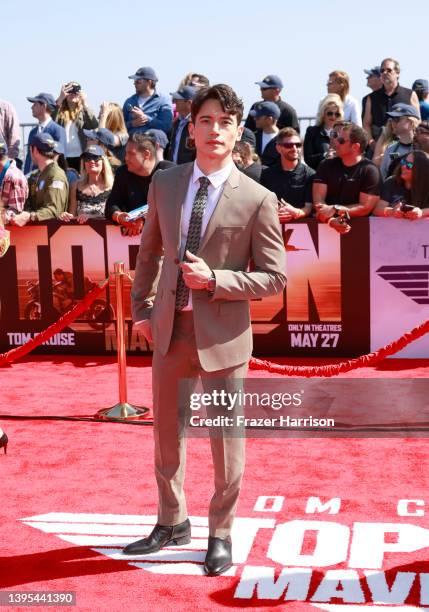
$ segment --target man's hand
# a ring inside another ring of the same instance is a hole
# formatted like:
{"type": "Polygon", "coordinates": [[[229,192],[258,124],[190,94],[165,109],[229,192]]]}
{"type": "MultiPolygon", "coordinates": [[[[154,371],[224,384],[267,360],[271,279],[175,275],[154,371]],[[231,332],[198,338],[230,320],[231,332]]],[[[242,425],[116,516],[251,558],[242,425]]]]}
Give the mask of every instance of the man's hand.
{"type": "Polygon", "coordinates": [[[212,271],[203,259],[193,254],[187,250],[185,254],[188,261],[184,261],[180,263],[183,275],[183,279],[187,287],[191,289],[195,289],[199,290],[206,289],[208,280],[212,276],[212,271]]]}
{"type": "Polygon", "coordinates": [[[151,325],[150,319],[147,319],[134,323],[134,327],[141,333],[145,336],[146,340],[150,343],[153,343],[153,341],[151,325]]]}
{"type": "Polygon", "coordinates": [[[296,208],[284,200],[280,198],[279,203],[278,213],[279,221],[282,223],[301,218],[305,216],[305,212],[301,209],[296,208]]]}
{"type": "Polygon", "coordinates": [[[140,218],[133,221],[130,221],[126,212],[120,212],[119,214],[115,213],[113,220],[122,226],[121,229],[122,234],[126,236],[134,236],[140,234],[142,230],[144,223],[144,219],[140,218]]]}
{"type": "Polygon", "coordinates": [[[26,225],[30,219],[30,213],[26,211],[23,211],[17,215],[16,214],[10,222],[18,226],[22,227],[26,225]]]}
{"type": "Polygon", "coordinates": [[[149,120],[149,118],[139,107],[135,106],[131,109],[131,113],[133,117],[132,122],[132,126],[137,127],[146,124],[149,120]]]}
{"type": "Polygon", "coordinates": [[[335,210],[333,206],[325,204],[315,204],[316,216],[316,217],[319,221],[324,222],[326,223],[330,218],[334,216],[335,212],[335,210]]]}
{"type": "Polygon", "coordinates": [[[351,230],[351,226],[346,223],[339,217],[335,218],[331,218],[333,219],[327,224],[332,228],[335,229],[338,233],[343,234],[347,233],[351,230]]]}

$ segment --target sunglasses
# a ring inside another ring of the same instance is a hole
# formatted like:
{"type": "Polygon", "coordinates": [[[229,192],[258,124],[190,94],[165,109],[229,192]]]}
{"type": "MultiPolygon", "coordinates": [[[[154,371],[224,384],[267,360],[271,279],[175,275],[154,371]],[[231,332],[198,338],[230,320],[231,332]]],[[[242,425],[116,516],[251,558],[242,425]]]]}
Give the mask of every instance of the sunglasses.
{"type": "Polygon", "coordinates": [[[337,111],[338,112],[330,111],[325,111],[325,114],[329,117],[334,117],[338,118],[341,117],[341,113],[337,111]]]}
{"type": "Polygon", "coordinates": [[[414,164],[414,162],[407,161],[406,159],[401,159],[400,164],[403,167],[407,166],[406,167],[411,170],[413,168],[414,164]]]}
{"type": "Polygon", "coordinates": [[[292,142],[290,143],[278,143],[280,147],[287,149],[291,149],[294,147],[298,148],[298,149],[302,147],[302,143],[298,142],[292,142]]]}
{"type": "Polygon", "coordinates": [[[103,159],[101,158],[103,157],[88,155],[87,156],[83,156],[83,160],[84,162],[88,162],[92,161],[97,162],[103,159]]]}
{"type": "Polygon", "coordinates": [[[344,144],[347,142],[349,142],[349,140],[346,140],[343,136],[339,136],[338,132],[334,131],[332,131],[331,134],[331,138],[337,141],[339,145],[340,144],[344,144]]]}

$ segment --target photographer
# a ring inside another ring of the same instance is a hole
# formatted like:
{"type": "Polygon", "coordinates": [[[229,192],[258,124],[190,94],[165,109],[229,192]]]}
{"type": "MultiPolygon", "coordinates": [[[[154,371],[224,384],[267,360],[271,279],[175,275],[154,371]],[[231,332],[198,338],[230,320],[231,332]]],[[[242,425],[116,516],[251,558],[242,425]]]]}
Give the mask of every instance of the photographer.
{"type": "Polygon", "coordinates": [[[393,175],[386,180],[382,189],[381,199],[374,211],[374,215],[386,217],[405,218],[412,220],[423,218],[429,216],[429,157],[425,152],[416,150],[402,157],[393,175]]]}
{"type": "Polygon", "coordinates": [[[93,112],[87,105],[86,96],[77,82],[70,82],[62,86],[60,94],[57,100],[57,108],[53,117],[58,124],[64,127],[66,134],[66,157],[68,165],[78,171],[80,166],[80,157],[86,147],[86,138],[84,134],[84,129],[94,129],[98,127],[98,121],[93,112]]]}
{"type": "Polygon", "coordinates": [[[391,110],[385,114],[390,118],[392,128],[396,141],[386,147],[383,157],[381,161],[380,170],[383,180],[392,175],[398,163],[399,159],[413,149],[413,143],[415,131],[420,122],[420,118],[416,109],[411,105],[401,103],[393,106],[391,110]]]}

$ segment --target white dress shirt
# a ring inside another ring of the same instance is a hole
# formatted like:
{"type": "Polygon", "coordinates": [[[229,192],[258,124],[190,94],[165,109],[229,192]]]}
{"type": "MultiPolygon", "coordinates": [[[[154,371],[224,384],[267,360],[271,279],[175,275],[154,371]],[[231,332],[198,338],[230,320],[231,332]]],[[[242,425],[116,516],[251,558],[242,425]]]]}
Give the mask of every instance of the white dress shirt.
{"type": "MultiPolygon", "coordinates": [[[[182,213],[181,232],[180,260],[183,260],[193,204],[196,194],[200,186],[199,178],[205,176],[209,179],[210,183],[208,187],[208,200],[203,215],[201,231],[201,237],[203,237],[210,219],[220,198],[226,181],[230,175],[233,167],[232,161],[222,169],[207,175],[202,172],[195,161],[190,181],[185,199],[183,205],[182,213]]],[[[190,291],[188,305],[182,310],[192,310],[192,297],[190,291]]]]}

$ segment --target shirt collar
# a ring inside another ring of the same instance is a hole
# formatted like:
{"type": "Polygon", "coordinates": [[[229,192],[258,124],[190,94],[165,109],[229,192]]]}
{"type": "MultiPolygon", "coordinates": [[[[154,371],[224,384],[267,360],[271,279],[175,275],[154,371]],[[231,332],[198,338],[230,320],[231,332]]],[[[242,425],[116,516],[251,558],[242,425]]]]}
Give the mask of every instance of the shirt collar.
{"type": "Polygon", "coordinates": [[[198,181],[200,177],[204,177],[207,176],[209,180],[212,187],[216,189],[226,182],[226,181],[230,175],[234,165],[231,159],[231,161],[228,165],[221,169],[208,175],[205,175],[198,166],[196,160],[194,163],[192,181],[194,183],[198,181]]]}

